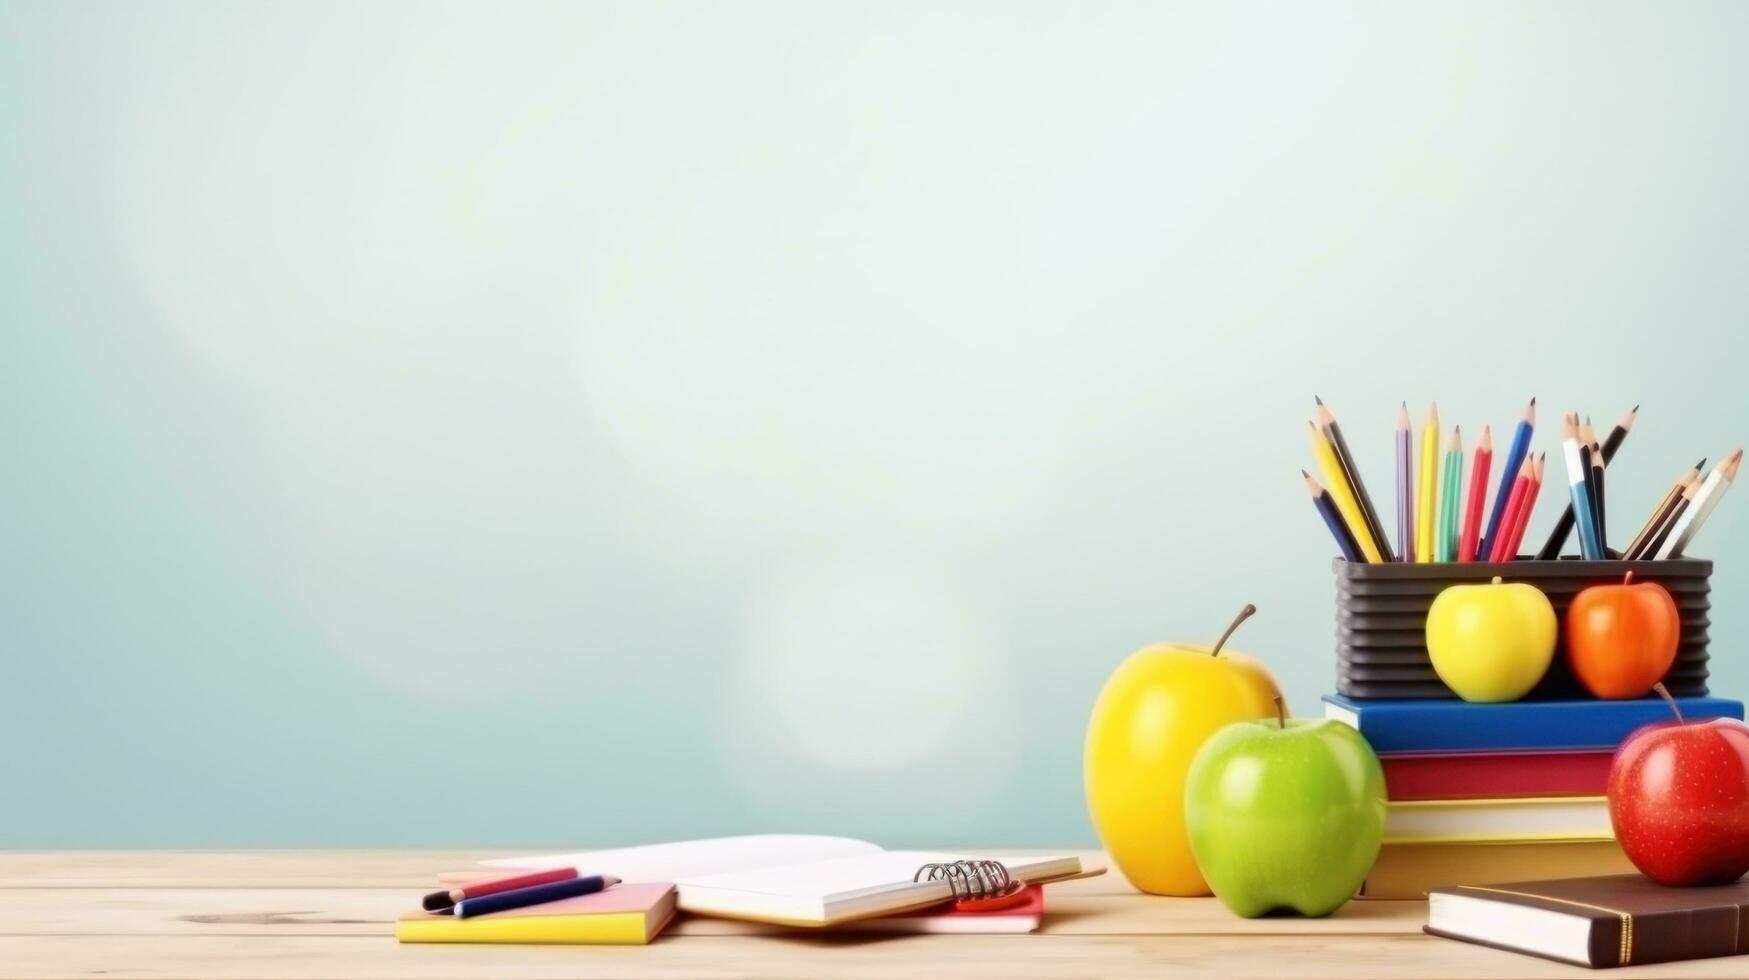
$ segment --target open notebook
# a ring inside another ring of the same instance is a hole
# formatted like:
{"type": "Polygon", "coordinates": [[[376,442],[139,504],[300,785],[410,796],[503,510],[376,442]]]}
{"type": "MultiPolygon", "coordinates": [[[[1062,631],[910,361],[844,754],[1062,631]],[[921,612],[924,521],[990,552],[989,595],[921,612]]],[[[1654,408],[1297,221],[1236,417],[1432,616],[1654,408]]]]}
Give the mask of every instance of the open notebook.
{"type": "MultiPolygon", "coordinates": [[[[886,851],[873,844],[855,839],[807,835],[754,835],[587,852],[484,861],[495,868],[536,868],[570,865],[588,873],[613,874],[627,881],[672,881],[677,885],[680,909],[695,913],[791,925],[818,927],[941,904],[954,898],[953,886],[945,881],[913,881],[922,865],[963,860],[971,855],[913,851],[886,851]]],[[[1031,884],[1102,874],[1104,867],[1088,867],[1075,855],[978,855],[978,859],[999,861],[1013,878],[1031,884]]]]}

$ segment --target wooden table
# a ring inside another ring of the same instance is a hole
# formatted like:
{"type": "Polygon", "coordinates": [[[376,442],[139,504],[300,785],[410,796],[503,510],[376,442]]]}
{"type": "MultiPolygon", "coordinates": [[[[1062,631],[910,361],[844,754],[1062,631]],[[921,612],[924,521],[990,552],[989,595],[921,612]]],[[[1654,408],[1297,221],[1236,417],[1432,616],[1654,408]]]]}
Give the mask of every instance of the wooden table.
{"type": "Polygon", "coordinates": [[[1352,902],[1330,920],[1239,920],[1212,900],[1139,896],[1116,874],[1051,887],[1045,928],[1038,935],[857,937],[809,935],[732,922],[685,917],[649,947],[400,946],[392,938],[392,919],[414,905],[437,871],[466,869],[486,852],[396,851],[82,852],[0,852],[0,977],[429,977],[478,978],[641,977],[1011,977],[1172,976],[1343,977],[1749,976],[1749,956],[1596,972],[1425,936],[1423,902],[1352,902]]]}

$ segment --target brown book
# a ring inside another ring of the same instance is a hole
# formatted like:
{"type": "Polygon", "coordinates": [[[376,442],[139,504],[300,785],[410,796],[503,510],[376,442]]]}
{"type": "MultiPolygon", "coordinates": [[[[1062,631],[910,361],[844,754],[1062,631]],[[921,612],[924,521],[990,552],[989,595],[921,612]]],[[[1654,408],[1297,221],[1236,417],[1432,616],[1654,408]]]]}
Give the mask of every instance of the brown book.
{"type": "Polygon", "coordinates": [[[1430,893],[1428,933],[1594,968],[1635,965],[1749,953],[1749,882],[1690,888],[1665,888],[1637,874],[1561,879],[1497,885],[1444,887],[1430,893]]]}

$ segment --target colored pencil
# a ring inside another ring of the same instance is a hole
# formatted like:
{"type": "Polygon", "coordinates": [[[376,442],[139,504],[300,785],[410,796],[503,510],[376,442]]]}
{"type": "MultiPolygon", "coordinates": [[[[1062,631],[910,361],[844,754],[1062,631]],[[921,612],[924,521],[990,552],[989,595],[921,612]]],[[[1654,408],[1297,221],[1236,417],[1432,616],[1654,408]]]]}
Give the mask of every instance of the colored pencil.
{"type": "Polygon", "coordinates": [[[1510,535],[1506,542],[1503,561],[1512,561],[1516,559],[1531,520],[1544,478],[1544,462],[1547,454],[1540,454],[1532,461],[1532,470],[1524,498],[1518,509],[1510,535]]]}
{"type": "Polygon", "coordinates": [[[1454,428],[1452,435],[1448,438],[1443,456],[1440,505],[1436,533],[1436,555],[1439,562],[1452,562],[1456,557],[1457,510],[1461,502],[1461,485],[1462,467],[1461,434],[1458,428],[1454,428]]]}
{"type": "Polygon", "coordinates": [[[1528,458],[1522,464],[1518,473],[1512,480],[1506,509],[1503,513],[1501,526],[1495,536],[1493,548],[1488,557],[1488,561],[1495,562],[1510,560],[1513,556],[1509,549],[1510,532],[1518,518],[1518,513],[1528,493],[1531,477],[1534,467],[1533,461],[1528,458]]]}
{"type": "Polygon", "coordinates": [[[1315,396],[1318,425],[1326,434],[1334,448],[1348,486],[1355,495],[1368,534],[1373,541],[1383,562],[1397,561],[1387,535],[1360,474],[1358,466],[1333,413],[1319,397],[1315,396]]]}
{"type": "Polygon", "coordinates": [[[1697,476],[1684,487],[1682,494],[1665,518],[1661,522],[1638,556],[1641,560],[1657,558],[1669,536],[1671,530],[1692,503],[1704,480],[1704,477],[1697,476]]]}
{"type": "Polygon", "coordinates": [[[1581,459],[1576,412],[1563,418],[1562,446],[1572,502],[1578,528],[1582,557],[1591,560],[1600,559],[1593,523],[1593,514],[1586,486],[1587,468],[1581,459]]]}
{"type": "Polygon", "coordinates": [[[1597,526],[1597,492],[1595,470],[1592,464],[1591,438],[1588,425],[1575,414],[1577,422],[1578,441],[1581,465],[1583,469],[1588,502],[1591,508],[1591,522],[1594,530],[1597,526]]]}
{"type": "Polygon", "coordinates": [[[465,898],[455,904],[454,913],[458,919],[515,909],[601,891],[619,883],[620,879],[610,876],[593,875],[537,885],[473,898],[465,898]]]}
{"type": "Polygon", "coordinates": [[[1416,535],[1413,432],[1405,401],[1400,406],[1397,422],[1396,439],[1398,540],[1401,560],[1405,562],[1416,562],[1416,535]]]}
{"type": "Polygon", "coordinates": [[[1671,509],[1678,503],[1685,487],[1693,480],[1698,478],[1705,464],[1707,458],[1703,457],[1700,462],[1677,478],[1654,509],[1646,522],[1636,534],[1622,554],[1622,559],[1631,560],[1637,558],[1641,553],[1645,545],[1671,509]]]}
{"type": "Polygon", "coordinates": [[[428,911],[438,911],[452,907],[458,902],[466,899],[538,885],[573,879],[580,876],[574,867],[536,871],[471,883],[457,888],[430,893],[423,897],[422,907],[428,911]]]}
{"type": "Polygon", "coordinates": [[[1476,560],[1482,514],[1485,505],[1492,454],[1491,427],[1485,425],[1474,449],[1469,493],[1459,539],[1457,560],[1461,562],[1471,562],[1476,560]]]}
{"type": "Polygon", "coordinates": [[[1536,400],[1533,396],[1527,405],[1521,418],[1515,427],[1512,440],[1500,471],[1500,480],[1488,521],[1478,546],[1478,554],[1492,554],[1495,534],[1499,528],[1504,509],[1510,497],[1511,485],[1528,454],[1531,438],[1534,430],[1536,400]]]}
{"type": "Polygon", "coordinates": [[[1310,438],[1314,455],[1322,472],[1329,484],[1329,491],[1344,521],[1357,542],[1364,562],[1380,562],[1382,556],[1368,534],[1356,500],[1347,485],[1333,445],[1316,423],[1308,420],[1310,438]]]}
{"type": "MultiPolygon", "coordinates": [[[[1574,517],[1569,505],[1558,518],[1554,527],[1536,557],[1543,560],[1556,559],[1574,525],[1574,517]]],[[[1602,456],[1606,467],[1613,459],[1615,454],[1633,427],[1640,406],[1636,405],[1622,416],[1602,443],[1602,456]]]]}
{"type": "Polygon", "coordinates": [[[1588,416],[1581,429],[1582,444],[1589,444],[1588,462],[1591,468],[1591,482],[1588,486],[1594,515],[1594,525],[1597,531],[1600,551],[1607,558],[1609,554],[1605,505],[1605,469],[1600,447],[1588,416]]]}
{"type": "Polygon", "coordinates": [[[1659,553],[1659,557],[1678,558],[1682,556],[1735,478],[1743,456],[1743,450],[1739,449],[1733,452],[1711,472],[1696,493],[1693,503],[1687,510],[1682,519],[1673,529],[1668,540],[1659,553]]]}
{"type": "Polygon", "coordinates": [[[1419,491],[1417,508],[1416,553],[1418,563],[1436,561],[1435,536],[1434,528],[1437,516],[1439,445],[1437,405],[1432,404],[1422,429],[1419,474],[1419,491]]]}
{"type": "Polygon", "coordinates": [[[1344,558],[1352,562],[1362,561],[1362,554],[1356,541],[1327,491],[1304,470],[1300,470],[1315,507],[1323,518],[1332,535],[1335,539],[1344,558]]]}

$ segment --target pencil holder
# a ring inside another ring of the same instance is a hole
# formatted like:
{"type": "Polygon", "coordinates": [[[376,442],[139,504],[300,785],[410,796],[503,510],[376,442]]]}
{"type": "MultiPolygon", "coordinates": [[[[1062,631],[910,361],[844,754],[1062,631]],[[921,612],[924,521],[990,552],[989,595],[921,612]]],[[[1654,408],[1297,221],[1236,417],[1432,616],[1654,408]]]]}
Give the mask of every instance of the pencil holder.
{"type": "Polygon", "coordinates": [[[1425,618],[1437,594],[1452,585],[1485,583],[1495,578],[1534,585],[1548,596],[1560,624],[1555,657],[1547,674],[1526,700],[1554,700],[1590,698],[1570,672],[1567,656],[1565,619],[1568,606],[1579,591],[1593,585],[1619,583],[1630,570],[1636,581],[1656,582],[1669,591],[1680,613],[1680,641],[1675,661],[1664,682],[1674,697],[1707,695],[1710,559],[1636,560],[1523,560],[1500,563],[1355,563],[1339,558],[1333,562],[1337,584],[1337,691],[1352,698],[1431,699],[1457,697],[1435,673],[1425,643],[1425,618]]]}

